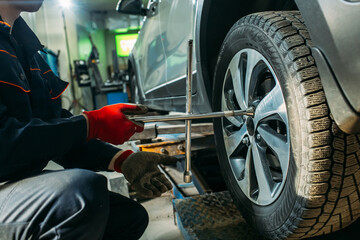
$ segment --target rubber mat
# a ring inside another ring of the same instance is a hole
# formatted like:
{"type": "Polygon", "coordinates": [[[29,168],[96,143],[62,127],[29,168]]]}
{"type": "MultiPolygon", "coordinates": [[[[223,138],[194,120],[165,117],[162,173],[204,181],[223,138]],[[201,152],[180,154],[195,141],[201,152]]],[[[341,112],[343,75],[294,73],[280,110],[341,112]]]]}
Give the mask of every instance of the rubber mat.
{"type": "Polygon", "coordinates": [[[174,204],[178,222],[180,228],[186,240],[255,240],[262,239],[245,221],[236,207],[233,202],[229,192],[220,192],[196,196],[189,198],[174,200],[174,204]]]}

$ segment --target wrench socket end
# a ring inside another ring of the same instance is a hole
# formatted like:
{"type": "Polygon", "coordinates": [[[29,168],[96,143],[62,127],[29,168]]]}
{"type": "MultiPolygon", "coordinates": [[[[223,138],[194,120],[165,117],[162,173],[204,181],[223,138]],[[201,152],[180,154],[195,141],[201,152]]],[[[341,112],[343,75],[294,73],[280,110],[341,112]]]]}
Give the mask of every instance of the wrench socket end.
{"type": "Polygon", "coordinates": [[[184,174],[184,182],[187,183],[191,183],[192,181],[192,175],[191,171],[185,171],[184,174]]]}

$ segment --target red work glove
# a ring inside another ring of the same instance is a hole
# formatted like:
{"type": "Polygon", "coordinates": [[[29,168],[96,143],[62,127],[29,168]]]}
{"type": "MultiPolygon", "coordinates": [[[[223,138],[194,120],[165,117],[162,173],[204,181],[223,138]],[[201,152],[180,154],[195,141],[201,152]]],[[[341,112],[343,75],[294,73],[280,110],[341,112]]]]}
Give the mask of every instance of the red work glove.
{"type": "Polygon", "coordinates": [[[147,113],[148,109],[144,105],[124,104],[116,104],[112,105],[106,106],[98,110],[83,112],[87,117],[88,123],[88,135],[87,140],[97,138],[103,141],[111,143],[117,145],[122,144],[126,141],[136,132],[142,132],[144,128],[143,123],[134,122],[128,119],[126,115],[138,115],[147,113]]]}

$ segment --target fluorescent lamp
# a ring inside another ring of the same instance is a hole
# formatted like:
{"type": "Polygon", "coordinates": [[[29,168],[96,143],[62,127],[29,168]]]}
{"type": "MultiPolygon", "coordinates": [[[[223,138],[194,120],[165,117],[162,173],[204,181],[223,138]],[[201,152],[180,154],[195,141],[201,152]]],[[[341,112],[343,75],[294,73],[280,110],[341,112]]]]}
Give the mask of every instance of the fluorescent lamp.
{"type": "Polygon", "coordinates": [[[71,0],[59,0],[59,2],[63,9],[64,8],[65,9],[70,7],[72,5],[71,0]]]}

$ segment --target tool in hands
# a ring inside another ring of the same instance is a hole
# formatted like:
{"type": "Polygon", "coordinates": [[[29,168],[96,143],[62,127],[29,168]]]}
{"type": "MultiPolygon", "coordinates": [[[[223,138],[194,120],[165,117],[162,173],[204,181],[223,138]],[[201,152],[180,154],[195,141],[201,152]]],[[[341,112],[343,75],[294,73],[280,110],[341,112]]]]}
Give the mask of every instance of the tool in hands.
{"type": "Polygon", "coordinates": [[[206,113],[202,114],[180,114],[176,115],[154,116],[130,116],[129,119],[133,121],[146,123],[155,122],[177,121],[181,120],[185,120],[206,119],[210,118],[227,117],[243,116],[244,115],[249,116],[253,116],[254,114],[254,108],[251,107],[245,110],[235,110],[219,112],[206,113]]]}

